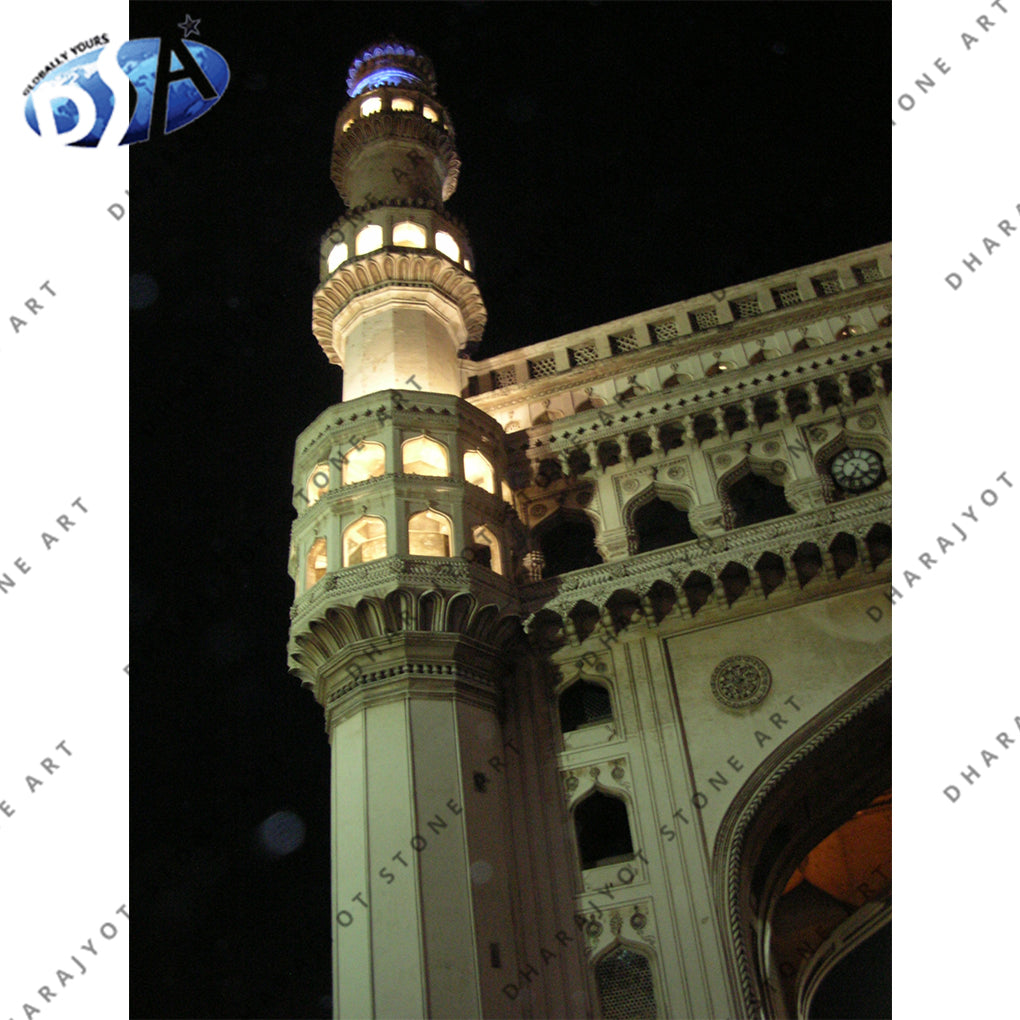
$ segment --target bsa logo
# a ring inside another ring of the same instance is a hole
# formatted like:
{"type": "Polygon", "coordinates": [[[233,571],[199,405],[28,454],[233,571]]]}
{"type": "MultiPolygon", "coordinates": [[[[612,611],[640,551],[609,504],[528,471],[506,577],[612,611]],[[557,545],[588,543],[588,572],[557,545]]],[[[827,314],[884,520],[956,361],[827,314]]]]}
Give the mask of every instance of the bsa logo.
{"type": "Polygon", "coordinates": [[[25,107],[26,123],[44,140],[60,144],[88,147],[131,144],[180,129],[204,114],[220,99],[229,81],[229,68],[224,58],[214,49],[197,42],[171,38],[150,38],[108,43],[105,35],[96,37],[92,43],[104,43],[49,70],[29,95],[25,107]]]}

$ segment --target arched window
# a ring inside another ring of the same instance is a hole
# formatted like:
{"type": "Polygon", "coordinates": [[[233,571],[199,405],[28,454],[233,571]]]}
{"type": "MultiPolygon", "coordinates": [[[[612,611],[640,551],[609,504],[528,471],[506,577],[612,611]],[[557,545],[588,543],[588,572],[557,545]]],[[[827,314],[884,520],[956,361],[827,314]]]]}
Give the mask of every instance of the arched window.
{"type": "Polygon", "coordinates": [[[414,101],[408,98],[402,97],[395,97],[392,101],[391,106],[392,110],[399,112],[414,112],[415,106],[414,101]]]}
{"type": "Polygon", "coordinates": [[[733,508],[733,527],[740,527],[773,519],[795,513],[787,502],[783,488],[754,473],[749,473],[729,487],[725,495],[733,508]]]}
{"type": "Polygon", "coordinates": [[[446,516],[432,510],[427,510],[410,516],[408,524],[409,553],[413,555],[447,557],[451,556],[451,522],[446,516]]]}
{"type": "Polygon", "coordinates": [[[329,491],[330,483],[329,464],[321,463],[315,466],[309,476],[306,487],[306,493],[309,505],[316,503],[323,495],[329,491]]]}
{"type": "Polygon", "coordinates": [[[475,546],[474,552],[476,561],[496,573],[502,574],[503,570],[500,546],[497,537],[485,526],[478,526],[473,528],[472,535],[475,546]]]}
{"type": "Polygon", "coordinates": [[[595,791],[578,804],[573,813],[582,870],[630,860],[634,857],[626,804],[618,797],[595,791]]]}
{"type": "Polygon", "coordinates": [[[583,727],[613,721],[610,693],[604,686],[582,679],[578,679],[561,693],[559,700],[559,707],[562,732],[567,733],[583,727]]]}
{"type": "Polygon", "coordinates": [[[641,553],[693,540],[697,537],[690,526],[688,513],[661,499],[655,498],[642,506],[634,515],[633,519],[637,542],[637,552],[641,553]]]}
{"type": "Polygon", "coordinates": [[[469,483],[484,489],[491,493],[495,494],[495,477],[491,463],[480,452],[474,450],[464,453],[464,466],[465,480],[469,483]]]}
{"type": "Polygon", "coordinates": [[[362,229],[357,235],[355,241],[355,253],[359,256],[376,250],[382,247],[383,241],[383,235],[382,226],[375,224],[369,224],[362,229]]]}
{"type": "Polygon", "coordinates": [[[606,1020],[654,1020],[657,1016],[653,981],[650,963],[644,955],[620,944],[595,964],[595,978],[600,1004],[600,1014],[606,1020]]]}
{"type": "Polygon", "coordinates": [[[312,588],[327,573],[327,546],[325,537],[318,537],[313,543],[306,559],[305,590],[312,588]]]}
{"type": "Polygon", "coordinates": [[[346,261],[348,257],[348,247],[346,243],[342,242],[335,245],[330,252],[327,261],[327,270],[331,273],[340,265],[346,261]]]}
{"type": "Polygon", "coordinates": [[[595,528],[588,516],[579,512],[572,513],[561,510],[551,517],[548,526],[544,520],[537,530],[537,538],[543,558],[542,578],[549,577],[599,564],[604,562],[595,545],[595,528]]]}
{"type": "Polygon", "coordinates": [[[361,105],[360,112],[362,116],[368,116],[382,111],[382,100],[379,96],[366,99],[361,105]]]}
{"type": "Polygon", "coordinates": [[[404,221],[394,225],[393,232],[393,245],[398,246],[417,248],[425,248],[427,243],[427,237],[425,229],[418,224],[408,221],[404,221]]]}
{"type": "Polygon", "coordinates": [[[382,558],[387,555],[386,524],[382,518],[370,516],[363,516],[352,524],[343,533],[343,566],[348,567],[382,558]]]}
{"type": "Polygon", "coordinates": [[[430,476],[447,477],[450,473],[449,457],[446,448],[438,442],[424,435],[406,441],[402,448],[402,465],[404,473],[430,476]]]}
{"type": "Polygon", "coordinates": [[[370,478],[383,476],[385,469],[385,448],[382,444],[374,442],[363,442],[355,448],[350,450],[345,456],[342,470],[343,484],[353,484],[370,478]]]}
{"type": "Polygon", "coordinates": [[[421,111],[424,118],[434,123],[438,123],[438,115],[432,108],[424,104],[421,111]]]}
{"type": "Polygon", "coordinates": [[[435,236],[435,246],[438,251],[456,262],[460,262],[460,250],[458,245],[454,239],[449,233],[442,231],[438,231],[435,236]]]}

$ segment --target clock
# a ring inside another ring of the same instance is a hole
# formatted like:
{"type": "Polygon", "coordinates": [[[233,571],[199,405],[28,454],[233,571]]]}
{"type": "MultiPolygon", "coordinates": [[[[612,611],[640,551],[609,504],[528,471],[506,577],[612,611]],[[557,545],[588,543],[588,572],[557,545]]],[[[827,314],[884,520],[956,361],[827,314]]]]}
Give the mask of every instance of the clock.
{"type": "Polygon", "coordinates": [[[839,453],[830,463],[830,472],[837,485],[846,492],[859,493],[874,488],[880,481],[883,471],[882,458],[873,450],[865,448],[848,448],[839,453]]]}

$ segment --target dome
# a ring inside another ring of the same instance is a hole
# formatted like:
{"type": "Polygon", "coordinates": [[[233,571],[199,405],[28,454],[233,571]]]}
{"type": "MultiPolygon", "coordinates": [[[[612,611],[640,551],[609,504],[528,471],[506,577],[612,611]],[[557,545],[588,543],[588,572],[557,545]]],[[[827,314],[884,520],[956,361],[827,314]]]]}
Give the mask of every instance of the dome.
{"type": "Polygon", "coordinates": [[[435,73],[431,61],[412,45],[394,40],[369,46],[354,60],[349,70],[346,84],[349,97],[353,99],[364,92],[387,86],[392,86],[420,90],[434,96],[436,87],[435,73]]]}

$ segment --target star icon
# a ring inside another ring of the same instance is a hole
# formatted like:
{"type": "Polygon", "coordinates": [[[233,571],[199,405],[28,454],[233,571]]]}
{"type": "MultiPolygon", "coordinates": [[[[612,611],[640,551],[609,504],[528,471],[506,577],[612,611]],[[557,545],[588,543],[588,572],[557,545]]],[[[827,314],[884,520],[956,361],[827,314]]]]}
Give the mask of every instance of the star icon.
{"type": "Polygon", "coordinates": [[[196,35],[200,35],[198,28],[201,19],[191,19],[189,14],[186,14],[186,19],[184,23],[178,23],[178,27],[183,30],[183,35],[185,39],[189,38],[192,34],[196,35]]]}

